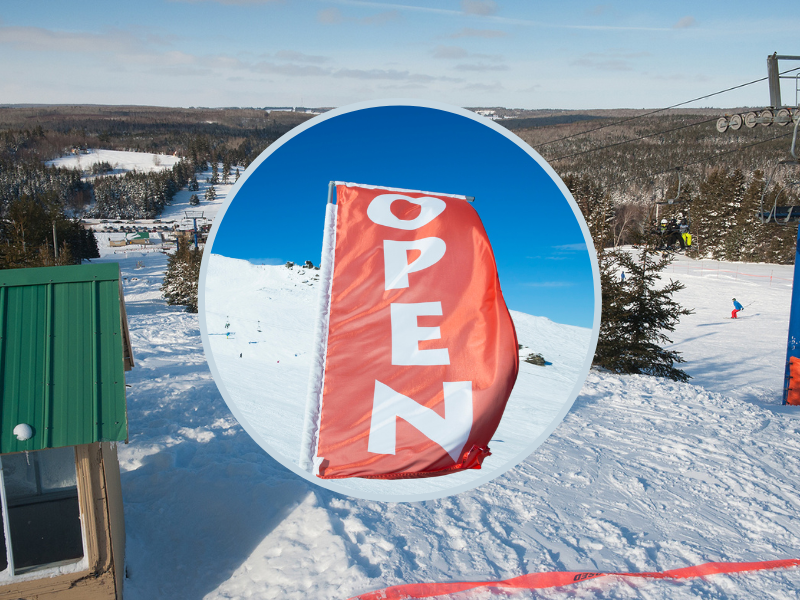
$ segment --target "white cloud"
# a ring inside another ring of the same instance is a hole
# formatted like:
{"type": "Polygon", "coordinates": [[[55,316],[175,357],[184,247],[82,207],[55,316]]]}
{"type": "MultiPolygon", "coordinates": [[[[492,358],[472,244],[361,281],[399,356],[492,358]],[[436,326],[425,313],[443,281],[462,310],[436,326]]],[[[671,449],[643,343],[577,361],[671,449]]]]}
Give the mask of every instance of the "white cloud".
{"type": "Polygon", "coordinates": [[[385,11],[362,18],[360,22],[367,25],[381,25],[401,20],[402,16],[400,12],[396,10],[392,10],[388,11],[385,11]]]}
{"type": "Polygon", "coordinates": [[[322,23],[327,24],[336,24],[340,23],[344,20],[340,10],[336,7],[332,7],[326,9],[320,10],[317,14],[317,20],[322,23]]]}
{"type": "Polygon", "coordinates": [[[369,79],[379,80],[383,79],[388,80],[398,80],[416,82],[420,83],[441,81],[442,82],[460,82],[464,80],[441,76],[440,77],[391,69],[341,69],[332,73],[332,76],[338,78],[369,79]]]}
{"type": "Polygon", "coordinates": [[[581,241],[581,243],[566,244],[553,246],[552,249],[559,251],[576,252],[585,251],[587,247],[585,243],[581,241]]]}
{"type": "Polygon", "coordinates": [[[137,37],[127,31],[116,29],[112,29],[102,33],[63,31],[32,27],[0,26],[0,44],[7,44],[23,50],[36,51],[78,52],[117,51],[131,51],[141,49],[149,45],[164,45],[168,42],[157,36],[137,37]]]}
{"type": "Polygon", "coordinates": [[[433,52],[434,58],[449,59],[459,59],[467,57],[469,53],[463,48],[455,46],[438,46],[433,52]]]}
{"type": "Polygon", "coordinates": [[[486,16],[492,15],[497,12],[497,3],[493,0],[461,0],[461,8],[464,13],[473,15],[486,16]]]}
{"type": "Polygon", "coordinates": [[[314,55],[309,55],[299,52],[291,50],[283,50],[278,52],[274,55],[277,59],[286,61],[297,62],[303,62],[319,64],[329,60],[327,57],[314,55]]]}
{"type": "Polygon", "coordinates": [[[313,77],[330,75],[330,70],[313,65],[282,64],[278,64],[271,62],[263,61],[253,65],[249,69],[257,72],[267,74],[278,74],[292,77],[305,76],[312,76],[313,77]]]}
{"type": "Polygon", "coordinates": [[[673,28],[677,29],[681,29],[691,27],[696,23],[694,16],[686,16],[682,18],[674,25],[673,24],[673,28]]]}
{"type": "Polygon", "coordinates": [[[456,70],[463,71],[483,72],[508,70],[508,67],[504,65],[480,63],[467,63],[463,64],[459,64],[454,67],[456,70]]]}
{"type": "Polygon", "coordinates": [[[608,4],[603,4],[601,5],[596,5],[592,7],[587,11],[590,15],[595,16],[600,16],[607,13],[611,11],[612,7],[608,4]]]}
{"type": "Polygon", "coordinates": [[[224,5],[235,5],[244,6],[270,4],[283,3],[284,0],[167,0],[173,2],[195,3],[206,2],[212,2],[224,5]]]}
{"type": "Polygon", "coordinates": [[[466,28],[462,28],[462,29],[448,37],[456,39],[459,38],[482,38],[486,39],[506,37],[508,35],[506,32],[497,30],[466,28]]]}
{"type": "Polygon", "coordinates": [[[569,287],[575,285],[575,282],[563,281],[542,281],[540,282],[529,282],[524,284],[525,286],[530,287],[558,288],[563,287],[569,287]]]}

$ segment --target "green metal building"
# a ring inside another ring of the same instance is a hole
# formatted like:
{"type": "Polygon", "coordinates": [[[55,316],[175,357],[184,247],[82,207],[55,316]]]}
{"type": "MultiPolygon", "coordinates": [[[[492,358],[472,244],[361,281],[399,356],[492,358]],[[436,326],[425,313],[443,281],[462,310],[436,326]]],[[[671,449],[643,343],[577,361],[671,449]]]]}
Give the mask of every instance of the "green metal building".
{"type": "Polygon", "coordinates": [[[124,371],[134,367],[118,262],[89,265],[0,270],[0,440],[0,454],[76,445],[102,441],[127,441],[127,426],[124,371]],[[14,428],[21,423],[30,425],[34,432],[30,439],[21,442],[13,433],[14,428]]]}
{"type": "Polygon", "coordinates": [[[134,366],[119,266],[117,262],[86,265],[0,270],[0,535],[0,600],[12,600],[23,597],[44,600],[121,600],[123,591],[125,535],[120,474],[115,442],[128,441],[125,372],[134,366]]]}

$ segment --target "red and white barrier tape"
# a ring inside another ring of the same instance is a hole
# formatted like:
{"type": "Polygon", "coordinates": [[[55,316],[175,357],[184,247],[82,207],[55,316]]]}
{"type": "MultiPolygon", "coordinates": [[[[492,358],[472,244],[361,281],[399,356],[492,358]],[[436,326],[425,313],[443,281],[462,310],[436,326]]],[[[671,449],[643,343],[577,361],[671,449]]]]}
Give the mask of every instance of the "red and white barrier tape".
{"type": "Polygon", "coordinates": [[[406,600],[430,598],[478,588],[539,589],[568,585],[591,579],[614,575],[623,577],[657,579],[684,579],[719,574],[725,574],[756,571],[800,566],[800,560],[796,559],[743,563],[717,562],[659,572],[631,573],[591,572],[554,572],[529,574],[502,581],[438,583],[422,583],[394,586],[355,596],[349,600],[406,600]]]}

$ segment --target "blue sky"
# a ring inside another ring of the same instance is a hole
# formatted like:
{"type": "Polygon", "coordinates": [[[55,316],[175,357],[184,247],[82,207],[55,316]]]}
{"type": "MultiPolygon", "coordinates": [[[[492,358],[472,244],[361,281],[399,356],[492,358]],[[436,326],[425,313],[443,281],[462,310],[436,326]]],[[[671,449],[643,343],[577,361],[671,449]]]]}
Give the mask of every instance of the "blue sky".
{"type": "MultiPolygon", "coordinates": [[[[442,0],[400,3],[357,0],[139,0],[125,3],[85,0],[79,3],[29,0],[0,5],[0,52],[4,57],[4,75],[0,80],[0,103],[92,103],[182,106],[340,106],[358,101],[392,97],[412,97],[464,106],[500,106],[526,108],[577,108],[662,107],[766,75],[767,54],[800,54],[800,14],[788,4],[770,11],[745,1],[705,2],[546,2],[490,0],[442,0]]],[[[700,103],[705,106],[766,105],[769,99],[765,83],[700,103]]]]}
{"type": "Polygon", "coordinates": [[[509,308],[549,318],[557,322],[592,327],[594,311],[594,289],[589,255],[578,223],[566,199],[538,163],[512,141],[483,124],[453,113],[428,108],[403,106],[372,108],[340,115],[317,124],[286,142],[250,173],[217,226],[212,252],[226,256],[276,264],[287,260],[319,263],[328,182],[333,180],[475,196],[475,207],[483,222],[494,250],[503,292],[509,308]]]}

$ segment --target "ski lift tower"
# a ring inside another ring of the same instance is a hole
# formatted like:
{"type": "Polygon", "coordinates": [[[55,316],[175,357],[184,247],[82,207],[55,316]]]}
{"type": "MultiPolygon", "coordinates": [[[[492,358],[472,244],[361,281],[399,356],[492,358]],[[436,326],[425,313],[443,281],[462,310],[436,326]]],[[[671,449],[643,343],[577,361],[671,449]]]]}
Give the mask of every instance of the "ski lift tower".
{"type": "Polygon", "coordinates": [[[204,211],[192,210],[186,210],[184,211],[186,219],[192,219],[193,223],[193,232],[195,247],[196,251],[198,249],[197,220],[199,218],[204,218],[204,211]]]}
{"type": "MultiPolygon", "coordinates": [[[[789,326],[783,395],[783,405],[788,403],[790,390],[800,390],[800,382],[793,386],[791,381],[800,377],[798,370],[800,366],[800,290],[797,285],[800,280],[800,227],[798,233],[796,249],[789,326]]],[[[768,222],[771,215],[776,222],[797,222],[800,218],[800,207],[789,206],[785,207],[777,205],[778,199],[782,193],[786,190],[800,186],[800,177],[797,173],[800,163],[797,146],[798,130],[800,123],[800,114],[796,114],[791,149],[792,159],[781,161],[775,166],[789,167],[795,169],[795,179],[783,184],[775,197],[774,205],[771,211],[765,211],[763,205],[764,194],[762,194],[762,204],[760,216],[763,222],[768,222]],[[793,212],[796,207],[798,211],[793,212]]],[[[763,192],[765,193],[769,185],[769,180],[763,192]]]]}
{"type": "MultiPolygon", "coordinates": [[[[779,225],[797,222],[800,218],[800,206],[778,206],[778,201],[784,193],[800,185],[800,175],[796,171],[800,166],[798,142],[798,128],[800,124],[800,73],[793,76],[782,76],[778,65],[780,61],[800,61],[800,56],[779,55],[775,53],[767,57],[767,67],[770,98],[770,105],[757,113],[726,115],[718,119],[716,127],[721,134],[729,129],[738,130],[744,125],[748,128],[776,125],[781,126],[794,125],[790,150],[791,158],[777,163],[764,188],[761,198],[759,217],[762,224],[773,223],[779,225]],[[782,79],[793,79],[795,83],[795,106],[783,105],[781,95],[781,83],[782,79]],[[774,179],[779,189],[774,197],[773,206],[769,211],[764,208],[764,199],[774,179]],[[795,172],[795,177],[787,176],[788,182],[775,178],[776,170],[786,168],[795,172]]],[[[798,400],[790,403],[800,405],[800,227],[798,230],[791,304],[783,392],[783,404],[787,404],[791,395],[798,396],[798,400]]],[[[789,198],[788,192],[784,197],[789,198]]]]}
{"type": "Polygon", "coordinates": [[[741,114],[726,115],[718,119],[716,126],[718,132],[723,133],[729,129],[736,131],[742,127],[753,128],[758,125],[767,126],[775,125],[786,126],[793,123],[800,113],[800,72],[796,72],[793,76],[781,75],[779,68],[779,61],[800,61],[800,56],[780,55],[776,53],[767,57],[767,69],[770,98],[770,106],[760,110],[741,114]],[[794,80],[795,102],[794,106],[784,104],[781,95],[781,80],[794,80]]]}

